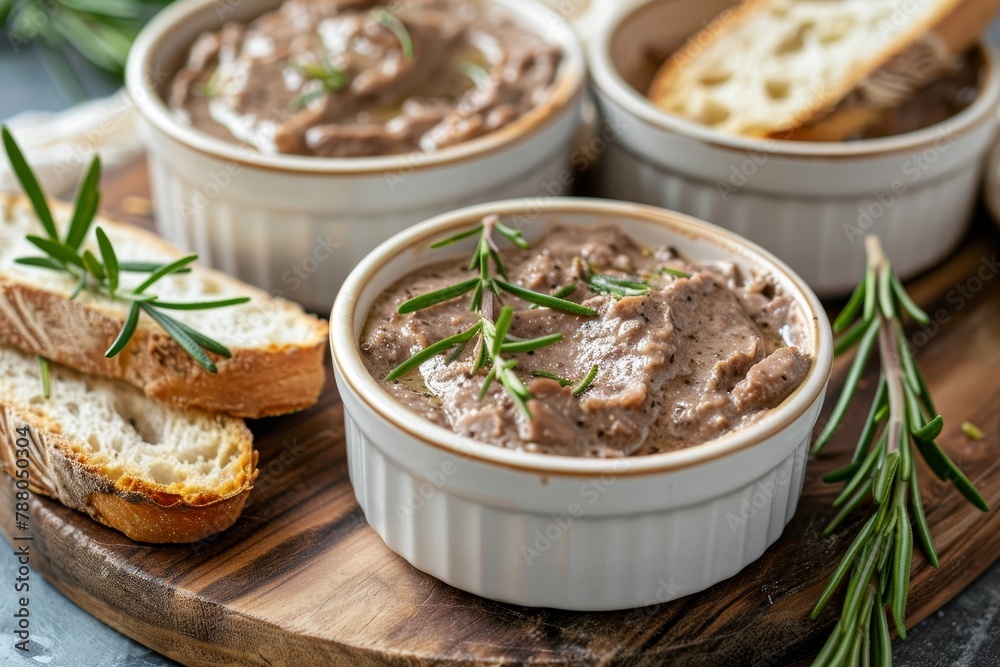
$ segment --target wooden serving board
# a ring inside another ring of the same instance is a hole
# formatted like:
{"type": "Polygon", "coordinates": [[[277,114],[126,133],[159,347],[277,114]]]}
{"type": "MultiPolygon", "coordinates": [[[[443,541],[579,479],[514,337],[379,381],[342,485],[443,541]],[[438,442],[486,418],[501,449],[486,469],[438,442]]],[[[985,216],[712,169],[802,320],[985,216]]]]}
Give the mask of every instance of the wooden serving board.
{"type": "MultiPolygon", "coordinates": [[[[365,522],[348,481],[341,404],[331,377],[318,406],[298,415],[251,423],[260,455],[261,474],[242,516],[233,529],[190,547],[141,545],[43,497],[31,501],[32,566],[79,606],[139,642],[188,665],[461,665],[483,663],[494,665],[769,665],[798,664],[815,654],[838,613],[834,604],[815,623],[806,616],[859,523],[858,517],[832,538],[820,537],[837,490],[820,482],[822,474],[845,463],[865,410],[857,410],[823,459],[812,459],[800,508],[781,539],[758,561],[733,578],[702,593],[654,607],[615,613],[578,613],[524,608],[492,602],[455,590],[412,568],[387,548],[365,522]]],[[[995,271],[998,231],[981,219],[961,249],[946,263],[911,285],[914,296],[942,325],[909,335],[946,423],[941,443],[995,507],[1000,503],[1000,278],[995,271]],[[978,424],[987,438],[972,442],[958,427],[965,419],[978,424]]],[[[919,555],[915,561],[908,619],[911,626],[935,611],[1000,557],[1000,512],[979,513],[921,465],[920,473],[929,521],[943,562],[936,572],[919,555]]],[[[145,171],[138,166],[108,183],[104,201],[120,212],[122,196],[145,191],[145,171]]],[[[12,483],[1,482],[0,522],[9,541],[13,527],[12,483]]],[[[846,371],[842,360],[835,368],[830,395],[838,392],[846,371]]],[[[865,391],[872,393],[873,368],[865,391]]]]}

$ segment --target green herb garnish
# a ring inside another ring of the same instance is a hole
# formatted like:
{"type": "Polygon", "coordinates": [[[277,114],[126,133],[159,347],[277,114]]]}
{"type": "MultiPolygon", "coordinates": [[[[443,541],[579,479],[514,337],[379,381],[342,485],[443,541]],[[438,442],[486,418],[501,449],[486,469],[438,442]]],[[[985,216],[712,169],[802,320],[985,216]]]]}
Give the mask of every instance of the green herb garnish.
{"type": "Polygon", "coordinates": [[[971,439],[977,441],[982,440],[985,436],[981,429],[971,422],[966,421],[961,424],[961,429],[964,434],[971,439]]]}
{"type": "Polygon", "coordinates": [[[370,10],[369,15],[378,23],[392,32],[399,42],[402,50],[403,57],[408,61],[414,59],[414,44],[411,36],[405,25],[392,11],[385,7],[377,7],[370,10]]]}
{"type": "Polygon", "coordinates": [[[573,392],[574,396],[579,396],[589,389],[596,377],[598,372],[598,366],[595,365],[590,368],[588,372],[580,382],[574,387],[573,392]]]}
{"type": "MultiPolygon", "coordinates": [[[[471,293],[470,310],[478,315],[478,321],[465,331],[439,341],[416,353],[389,373],[385,380],[396,381],[437,355],[449,352],[447,363],[451,363],[475,340],[475,359],[471,371],[474,376],[485,368],[489,369],[480,392],[481,399],[494,381],[499,382],[527,419],[532,417],[526,403],[533,396],[513,371],[518,362],[506,356],[538,350],[560,341],[563,335],[557,333],[526,340],[515,339],[508,335],[515,313],[511,306],[504,306],[494,320],[500,297],[504,292],[534,304],[586,317],[596,316],[596,311],[558,296],[540,293],[507,282],[508,276],[492,233],[497,232],[520,249],[531,248],[519,231],[502,223],[497,216],[489,216],[479,225],[432,244],[430,248],[443,248],[470,237],[480,236],[467,270],[477,273],[476,277],[409,299],[397,308],[400,314],[413,313],[471,293]]],[[[595,366],[579,386],[580,394],[589,387],[597,373],[595,366]]]]}
{"type": "MultiPolygon", "coordinates": [[[[564,299],[576,292],[576,284],[569,284],[559,289],[550,296],[557,298],[564,299]]],[[[538,304],[534,303],[528,307],[532,310],[540,307],[538,304]]]]}
{"type": "Polygon", "coordinates": [[[669,267],[665,267],[667,266],[661,268],[659,272],[663,275],[670,276],[676,278],[691,278],[693,274],[669,267]]]}
{"type": "Polygon", "coordinates": [[[207,80],[204,82],[197,83],[192,87],[192,91],[196,96],[212,98],[218,95],[220,91],[221,65],[218,65],[207,80]]]}
{"type": "Polygon", "coordinates": [[[315,99],[332,93],[341,91],[348,86],[349,80],[345,71],[331,62],[328,54],[324,53],[320,61],[316,63],[299,63],[292,65],[295,69],[312,82],[311,90],[304,91],[292,100],[291,105],[294,109],[302,109],[315,99]]]}
{"type": "Polygon", "coordinates": [[[590,368],[585,376],[578,382],[558,375],[549,371],[541,370],[532,370],[531,375],[536,377],[549,379],[555,381],[563,388],[574,384],[573,395],[578,396],[585,392],[592,384],[598,373],[598,366],[595,365],[590,368]]]}
{"type": "Polygon", "coordinates": [[[470,60],[462,59],[455,63],[456,70],[463,76],[472,81],[476,87],[482,87],[489,83],[490,79],[490,74],[484,67],[470,60]]]}
{"type": "Polygon", "coordinates": [[[573,380],[568,379],[552,372],[543,370],[533,370],[530,374],[534,377],[549,379],[557,382],[562,388],[573,384],[573,380]]]}
{"type": "Polygon", "coordinates": [[[628,276],[618,276],[611,274],[602,274],[597,272],[592,265],[583,265],[581,260],[581,272],[584,280],[592,291],[599,294],[608,294],[618,299],[635,296],[647,296],[650,292],[650,287],[648,283],[640,278],[628,276]]]}
{"type": "Polygon", "coordinates": [[[105,354],[111,359],[125,348],[137,329],[140,313],[145,313],[162,328],[193,358],[209,372],[216,373],[218,369],[208,356],[206,350],[227,358],[231,356],[229,349],[160,311],[166,309],[203,310],[242,304],[249,301],[249,297],[187,303],[160,303],[157,296],[146,292],[164,277],[189,271],[189,265],[197,259],[197,255],[187,256],[165,265],[120,262],[108,237],[101,227],[94,229],[99,257],[89,249],[81,249],[99,208],[101,163],[96,156],[80,186],[65,237],[60,238],[44,192],[7,127],[2,126],[2,138],[9,161],[47,236],[27,235],[27,240],[43,252],[43,256],[16,258],[15,263],[64,273],[74,278],[77,284],[69,299],[74,299],[83,291],[129,305],[129,314],[115,341],[105,354]],[[126,271],[150,274],[134,290],[121,289],[120,274],[126,271]]]}
{"type": "Polygon", "coordinates": [[[824,477],[825,482],[844,482],[844,489],[833,505],[840,509],[823,534],[830,534],[865,500],[875,501],[870,516],[847,551],[810,615],[816,618],[846,577],[848,584],[840,619],[813,665],[891,664],[891,649],[886,606],[889,610],[900,639],[906,638],[905,617],[914,533],[930,563],[937,568],[938,558],[925,516],[914,462],[918,452],[938,478],[951,482],[976,508],[985,511],[989,508],[981,494],[936,442],[944,421],[935,409],[926,385],[909,348],[900,322],[904,312],[920,323],[930,322],[926,314],[911,300],[886,259],[876,236],[866,237],[868,266],[865,277],[834,324],[834,332],[841,334],[836,346],[837,355],[858,348],[833,414],[812,448],[817,454],[837,431],[852,400],[872,351],[878,347],[882,371],[875,395],[850,464],[824,477]]]}
{"type": "Polygon", "coordinates": [[[169,4],[172,0],[0,0],[0,23],[15,54],[32,47],[39,56],[45,71],[68,100],[78,102],[87,99],[87,93],[70,63],[69,50],[75,51],[96,66],[120,79],[129,49],[137,33],[154,14],[169,4]]]}
{"type": "Polygon", "coordinates": [[[51,397],[51,366],[49,360],[41,356],[37,356],[38,360],[42,385],[43,397],[47,399],[51,397]]]}

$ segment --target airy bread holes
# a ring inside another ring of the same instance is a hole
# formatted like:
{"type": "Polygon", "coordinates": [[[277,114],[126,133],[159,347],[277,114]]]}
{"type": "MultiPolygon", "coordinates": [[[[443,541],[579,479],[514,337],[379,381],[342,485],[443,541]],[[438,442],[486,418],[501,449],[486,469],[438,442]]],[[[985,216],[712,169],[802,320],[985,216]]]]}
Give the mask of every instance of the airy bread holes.
{"type": "Polygon", "coordinates": [[[765,82],[765,89],[768,96],[773,100],[778,100],[786,98],[789,94],[790,86],[789,82],[785,80],[770,79],[765,82]]]}
{"type": "Polygon", "coordinates": [[[817,26],[817,31],[820,41],[826,44],[829,44],[837,41],[844,37],[854,26],[854,21],[849,16],[835,16],[817,26]]]}
{"type": "Polygon", "coordinates": [[[785,55],[797,53],[803,49],[805,45],[805,34],[813,28],[812,23],[807,23],[802,25],[791,35],[785,38],[778,46],[774,55],[785,55]]]}
{"type": "Polygon", "coordinates": [[[711,86],[722,84],[730,80],[732,76],[732,72],[718,66],[717,68],[707,71],[700,77],[699,82],[704,85],[711,86]]]}
{"type": "Polygon", "coordinates": [[[131,404],[130,397],[119,397],[114,404],[114,408],[121,418],[134,429],[143,442],[153,445],[161,444],[163,440],[163,428],[164,424],[162,417],[158,419],[149,413],[143,413],[133,408],[137,407],[131,404]]]}
{"type": "Polygon", "coordinates": [[[155,483],[167,485],[177,482],[183,481],[184,477],[170,462],[164,461],[154,461],[148,468],[148,472],[151,478],[155,483]]]}
{"type": "Polygon", "coordinates": [[[730,110],[721,104],[710,99],[705,101],[700,114],[700,121],[708,125],[714,125],[725,122],[730,117],[730,110]]]}

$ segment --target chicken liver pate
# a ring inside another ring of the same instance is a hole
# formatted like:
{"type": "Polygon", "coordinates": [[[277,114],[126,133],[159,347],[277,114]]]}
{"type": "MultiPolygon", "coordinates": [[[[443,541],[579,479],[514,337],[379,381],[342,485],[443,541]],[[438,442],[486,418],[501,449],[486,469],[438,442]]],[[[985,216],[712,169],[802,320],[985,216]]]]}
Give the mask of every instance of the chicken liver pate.
{"type": "Polygon", "coordinates": [[[377,156],[419,151],[429,152],[473,139],[508,125],[543,103],[549,97],[563,57],[561,48],[517,23],[504,8],[482,0],[396,0],[391,11],[380,2],[365,0],[286,0],[280,7],[247,24],[228,22],[221,30],[202,34],[191,48],[187,64],[174,78],[169,104],[185,122],[221,138],[249,144],[261,152],[337,157],[377,156]]]}
{"type": "MultiPolygon", "coordinates": [[[[651,454],[699,444],[743,427],[783,401],[802,381],[813,362],[801,348],[807,340],[804,312],[768,275],[744,276],[734,264],[687,262],[668,247],[647,248],[614,226],[589,227],[555,226],[531,250],[509,249],[501,252],[512,283],[540,292],[552,293],[572,283],[577,288],[570,298],[598,312],[591,318],[531,305],[505,293],[502,301],[516,309],[510,336],[527,339],[559,332],[564,338],[556,344],[516,355],[516,371],[533,396],[528,402],[531,418],[524,415],[496,382],[479,398],[486,370],[470,375],[476,351],[469,348],[448,364],[447,354],[432,358],[407,378],[383,385],[401,404],[460,434],[500,446],[557,455],[605,457],[651,454]],[[621,297],[595,292],[588,286],[587,272],[634,277],[649,283],[649,295],[621,297]],[[582,378],[594,365],[599,370],[591,385],[578,396],[555,380],[532,375],[539,370],[565,378],[582,378]]],[[[379,297],[368,316],[360,341],[367,369],[379,380],[417,351],[470,327],[478,317],[469,311],[468,298],[459,298],[411,314],[399,315],[396,308],[409,298],[469,279],[466,261],[432,265],[408,275],[379,297]]]]}

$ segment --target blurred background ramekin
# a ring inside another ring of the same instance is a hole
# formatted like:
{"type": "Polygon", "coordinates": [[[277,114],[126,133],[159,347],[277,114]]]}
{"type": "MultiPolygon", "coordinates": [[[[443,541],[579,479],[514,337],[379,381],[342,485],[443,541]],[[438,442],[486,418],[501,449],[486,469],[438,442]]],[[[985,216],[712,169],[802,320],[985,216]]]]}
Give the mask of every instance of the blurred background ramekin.
{"type": "Polygon", "coordinates": [[[832,364],[832,334],[820,302],[798,276],[764,250],[727,231],[680,214],[633,204],[589,199],[545,198],[490,203],[443,215],[401,233],[377,248],[352,271],[335,303],[331,317],[331,345],[336,379],[345,410],[349,471],[355,495],[369,523],[388,546],[418,568],[455,587],[493,599],[524,605],[579,610],[607,610],[644,606],[695,593],[733,575],[758,558],[779,537],[796,510],[804,478],[811,432],[819,414],[832,364]],[[527,453],[467,439],[401,406],[367,370],[359,349],[359,336],[373,302],[383,291],[414,270],[449,257],[465,261],[476,239],[469,238],[445,251],[427,249],[431,242],[473,225],[487,214],[497,214],[517,225],[530,241],[536,241],[552,223],[587,226],[615,223],[639,241],[651,245],[668,244],[692,260],[733,262],[747,275],[756,270],[769,275],[800,309],[806,342],[801,345],[814,362],[802,384],[783,403],[749,425],[710,442],[665,453],[616,459],[594,459],[527,453]]]}
{"type": "Polygon", "coordinates": [[[591,39],[588,51],[594,85],[610,141],[598,168],[597,189],[601,196],[662,206],[702,218],[730,229],[769,249],[799,273],[821,296],[841,296],[853,288],[865,265],[862,237],[867,231],[878,234],[898,274],[904,279],[934,265],[952,251],[967,230],[983,173],[985,155],[997,134],[1000,79],[995,52],[983,43],[980,91],[974,103],[948,120],[913,132],[883,138],[829,143],[770,140],[727,134],[661,111],[645,98],[645,90],[658,65],[687,38],[732,5],[731,0],[706,0],[696,3],[679,0],[653,0],[616,17],[591,39]]]}
{"type": "Polygon", "coordinates": [[[316,310],[327,311],[350,268],[381,241],[427,217],[470,204],[505,197],[530,196],[564,188],[572,143],[577,132],[586,74],[582,48],[571,26],[559,15],[535,0],[490,0],[508,10],[523,25],[562,47],[566,56],[548,101],[510,125],[477,139],[433,153],[345,159],[262,154],[250,148],[218,139],[178,121],[164,102],[164,95],[193,41],[202,31],[218,29],[224,21],[248,21],[278,6],[281,0],[249,0],[221,5],[215,0],[182,0],[162,11],[138,36],[126,66],[126,86],[139,112],[141,136],[147,150],[158,230],[169,240],[198,254],[212,266],[316,310]]]}

